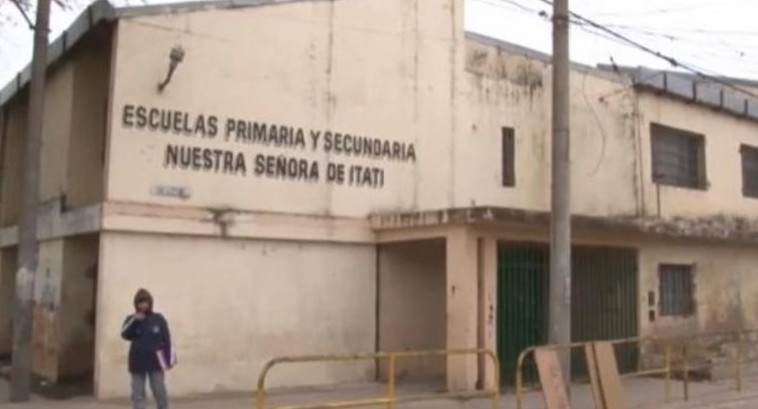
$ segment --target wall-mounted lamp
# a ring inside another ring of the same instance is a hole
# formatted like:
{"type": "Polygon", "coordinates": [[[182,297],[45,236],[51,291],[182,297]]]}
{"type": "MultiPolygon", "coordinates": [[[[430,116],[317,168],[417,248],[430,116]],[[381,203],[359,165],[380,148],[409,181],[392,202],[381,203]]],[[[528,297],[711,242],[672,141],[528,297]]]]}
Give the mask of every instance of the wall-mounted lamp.
{"type": "Polygon", "coordinates": [[[170,81],[172,77],[174,72],[179,64],[183,61],[185,53],[182,47],[177,45],[178,46],[173,47],[170,53],[170,61],[169,70],[166,77],[164,81],[158,84],[158,91],[161,93],[170,81]]]}

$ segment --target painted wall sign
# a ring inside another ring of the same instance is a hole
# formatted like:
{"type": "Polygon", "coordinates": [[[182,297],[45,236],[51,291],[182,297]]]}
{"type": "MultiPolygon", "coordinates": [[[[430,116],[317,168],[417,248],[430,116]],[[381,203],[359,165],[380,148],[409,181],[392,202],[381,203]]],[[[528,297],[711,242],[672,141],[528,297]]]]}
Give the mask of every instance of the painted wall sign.
{"type": "Polygon", "coordinates": [[[237,177],[252,177],[380,189],[385,186],[385,163],[416,163],[416,150],[414,144],[327,130],[307,129],[300,127],[203,114],[191,114],[187,112],[125,103],[122,112],[122,125],[129,128],[173,136],[178,139],[165,144],[162,154],[162,166],[167,169],[213,173],[237,177]],[[228,144],[228,148],[213,148],[185,142],[188,138],[219,141],[228,144]],[[319,152],[327,154],[326,162],[299,156],[297,152],[319,152]],[[263,147],[287,150],[279,154],[257,151],[250,147],[263,147]],[[338,158],[367,160],[376,164],[341,163],[338,158]],[[180,142],[179,137],[186,139],[180,142]]]}
{"type": "Polygon", "coordinates": [[[189,188],[178,186],[155,185],[151,187],[151,194],[157,196],[172,197],[181,199],[185,200],[191,198],[191,193],[189,188]]]}

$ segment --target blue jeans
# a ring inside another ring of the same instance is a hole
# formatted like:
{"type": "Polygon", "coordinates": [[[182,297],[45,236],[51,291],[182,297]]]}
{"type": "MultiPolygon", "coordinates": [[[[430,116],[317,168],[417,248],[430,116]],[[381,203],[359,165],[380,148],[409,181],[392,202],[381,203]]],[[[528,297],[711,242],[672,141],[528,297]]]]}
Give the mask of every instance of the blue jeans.
{"type": "Polygon", "coordinates": [[[168,409],[168,396],[165,384],[163,372],[153,372],[145,374],[132,374],[131,384],[132,392],[131,396],[133,409],[146,409],[147,400],[146,393],[146,381],[149,380],[151,390],[159,409],[168,409]]]}

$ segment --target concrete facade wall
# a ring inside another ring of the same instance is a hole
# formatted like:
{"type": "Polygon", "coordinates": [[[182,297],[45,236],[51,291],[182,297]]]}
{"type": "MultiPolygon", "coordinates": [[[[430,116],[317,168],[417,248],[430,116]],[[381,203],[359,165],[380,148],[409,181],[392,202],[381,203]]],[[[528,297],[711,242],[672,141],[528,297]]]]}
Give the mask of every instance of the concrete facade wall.
{"type": "MultiPolygon", "coordinates": [[[[448,234],[446,240],[446,287],[447,349],[471,349],[477,347],[480,324],[479,317],[479,291],[478,278],[480,258],[479,241],[472,230],[464,226],[456,226],[448,234]]],[[[457,391],[475,389],[479,374],[479,361],[476,356],[468,355],[450,357],[447,361],[447,370],[448,376],[447,385],[450,390],[457,391]]]]}
{"type": "MultiPolygon", "coordinates": [[[[576,229],[574,241],[577,245],[598,246],[614,246],[638,249],[639,305],[640,336],[680,337],[697,333],[731,331],[741,328],[758,328],[758,301],[754,295],[758,289],[758,269],[754,246],[747,245],[664,239],[641,235],[621,235],[611,232],[576,229]],[[696,306],[694,315],[686,318],[672,317],[661,317],[658,302],[660,298],[659,290],[658,269],[659,264],[686,264],[695,266],[695,298],[696,306]],[[655,292],[655,322],[648,321],[648,295],[650,291],[655,292]]],[[[539,242],[548,243],[548,230],[513,226],[499,229],[488,228],[478,229],[475,234],[492,240],[539,242]]],[[[495,281],[487,286],[497,286],[495,281]]],[[[496,275],[495,270],[487,275],[496,275]]]]}
{"type": "Polygon", "coordinates": [[[60,313],[61,299],[61,289],[64,272],[64,239],[57,239],[39,243],[39,250],[38,272],[35,281],[34,295],[33,352],[32,362],[34,373],[55,382],[59,379],[59,368],[61,353],[61,325],[62,317],[60,313]]]}
{"type": "Polygon", "coordinates": [[[454,165],[440,167],[440,160],[454,161],[459,87],[458,73],[462,72],[462,2],[455,0],[435,1],[361,0],[330,2],[300,2],[231,10],[219,10],[125,19],[119,22],[115,64],[109,149],[107,200],[148,203],[337,216],[365,216],[373,212],[449,207],[455,203],[454,165]],[[216,160],[181,167],[169,158],[169,149],[180,147],[216,149],[230,155],[230,169],[216,169],[216,160]],[[337,142],[337,134],[372,138],[387,146],[390,155],[372,157],[344,153],[337,142]],[[296,141],[282,144],[251,142],[238,121],[266,124],[269,137],[272,124],[296,141]],[[187,54],[164,92],[159,93],[155,86],[167,75],[169,51],[179,44],[187,54]],[[150,109],[168,110],[180,119],[167,130],[150,128],[150,109]],[[297,163],[295,174],[279,175],[275,165],[268,166],[267,158],[303,160],[305,171],[297,163]],[[343,166],[343,178],[329,178],[329,167],[343,166]],[[354,180],[356,166],[371,168],[370,175],[354,180]],[[203,133],[197,123],[207,123],[203,133]],[[295,140],[301,132],[302,145],[295,140]]]}
{"type": "MultiPolygon", "coordinates": [[[[52,240],[41,239],[39,250],[39,266],[35,280],[34,299],[33,372],[53,382],[93,373],[94,323],[87,329],[82,328],[88,314],[93,314],[94,285],[78,285],[75,276],[80,263],[97,256],[97,238],[88,245],[79,246],[81,238],[65,238],[67,228],[62,226],[61,220],[66,212],[101,202],[103,198],[104,176],[104,149],[109,81],[110,37],[108,29],[98,29],[98,33],[85,38],[68,59],[51,69],[48,73],[41,145],[39,198],[40,204],[39,237],[63,227],[63,235],[52,240]]],[[[13,276],[17,269],[14,247],[18,238],[16,225],[19,221],[27,118],[26,97],[23,93],[4,108],[5,121],[1,149],[2,181],[0,185],[0,224],[4,229],[2,272],[5,276],[0,282],[3,310],[0,314],[0,350],[9,353],[12,331],[11,315],[14,296],[13,276]]],[[[73,220],[72,226],[91,224],[92,220],[73,220]]]]}
{"type": "Polygon", "coordinates": [[[641,137],[644,142],[641,147],[643,177],[645,192],[645,214],[667,218],[678,217],[704,218],[713,217],[738,217],[754,220],[758,207],[758,199],[743,197],[742,190],[742,163],[740,153],[740,144],[758,146],[758,125],[754,122],[676,100],[645,93],[639,93],[640,111],[640,129],[641,137]],[[662,185],[658,187],[652,181],[650,123],[656,123],[704,135],[705,139],[705,167],[707,183],[707,189],[703,190],[681,188],[662,185]]]}
{"type": "Polygon", "coordinates": [[[673,336],[688,336],[696,333],[732,331],[741,328],[758,328],[758,264],[758,258],[755,247],[751,246],[699,244],[695,243],[654,241],[640,244],[640,253],[641,331],[643,335],[673,336]],[[648,319],[647,294],[650,290],[656,294],[656,301],[660,296],[659,291],[658,264],[688,264],[694,266],[695,302],[695,314],[689,317],[661,317],[657,307],[656,321],[651,323],[648,319]]]}
{"type": "MultiPolygon", "coordinates": [[[[549,210],[551,147],[551,66],[547,61],[524,52],[499,47],[470,37],[466,42],[466,70],[465,75],[467,110],[463,114],[467,127],[460,136],[459,148],[460,162],[470,164],[457,169],[461,179],[461,206],[495,206],[544,211],[549,210]],[[502,126],[515,129],[515,187],[502,187],[502,126]]],[[[575,67],[571,72],[572,192],[572,210],[575,214],[610,217],[639,215],[641,203],[638,190],[636,125],[633,113],[635,95],[620,77],[588,68],[575,67]]]]}
{"type": "MultiPolygon", "coordinates": [[[[42,138],[40,164],[40,187],[39,198],[42,203],[63,196],[68,187],[68,157],[71,149],[76,149],[71,146],[72,124],[76,121],[72,114],[74,87],[75,64],[64,64],[50,76],[46,83],[46,94],[42,138]]],[[[25,133],[23,140],[27,139],[25,133]]]]}
{"type": "MultiPolygon", "coordinates": [[[[68,60],[52,69],[48,74],[46,101],[41,150],[40,202],[46,202],[40,210],[45,220],[39,224],[42,230],[53,225],[60,228],[61,211],[101,201],[103,182],[103,149],[108,82],[107,62],[110,56],[100,47],[93,47],[94,42],[86,41],[68,60]],[[64,198],[68,199],[63,208],[57,204],[64,198]]],[[[70,377],[93,372],[94,327],[89,329],[90,334],[83,334],[76,319],[81,317],[77,312],[83,306],[89,310],[92,306],[82,292],[78,292],[67,270],[75,267],[76,261],[70,257],[71,243],[80,239],[58,239],[40,242],[38,271],[34,291],[33,372],[53,382],[70,377]],[[88,351],[80,351],[84,343],[88,351]]],[[[10,354],[12,339],[12,320],[17,262],[15,242],[17,235],[16,225],[20,216],[22,174],[27,122],[26,97],[23,92],[5,108],[1,150],[2,180],[0,184],[0,225],[4,226],[0,287],[0,354],[10,354]]],[[[97,247],[85,247],[76,255],[79,259],[97,256],[97,247]]],[[[94,298],[94,288],[90,288],[89,300],[94,298]]]]}
{"type": "Polygon", "coordinates": [[[110,81],[111,34],[109,30],[102,30],[97,37],[90,38],[85,47],[74,56],[74,91],[71,103],[72,116],[70,146],[68,151],[67,164],[65,175],[68,181],[66,189],[66,205],[70,208],[78,208],[103,201],[104,192],[105,142],[106,141],[108,96],[110,81]]]}
{"type": "Polygon", "coordinates": [[[4,115],[5,127],[3,134],[2,146],[3,152],[0,152],[2,159],[2,182],[0,186],[0,224],[4,227],[15,225],[20,217],[20,211],[22,171],[22,162],[24,146],[23,142],[26,128],[27,115],[27,108],[26,101],[19,99],[16,103],[7,108],[4,115]]]}
{"type": "MultiPolygon", "coordinates": [[[[93,235],[72,237],[43,241],[39,245],[39,262],[34,291],[33,352],[33,372],[52,382],[63,381],[84,376],[91,376],[94,368],[94,317],[96,264],[98,252],[98,236],[93,235]]],[[[15,299],[15,277],[17,266],[17,247],[6,247],[0,254],[0,291],[2,306],[0,313],[0,355],[11,353],[13,304],[15,299]]]]}
{"type": "MultiPolygon", "coordinates": [[[[445,314],[446,294],[446,270],[445,243],[444,239],[385,244],[378,247],[379,257],[379,321],[378,326],[380,351],[403,351],[444,349],[446,345],[446,318],[445,314]]],[[[396,373],[398,381],[444,379],[446,372],[445,359],[441,357],[403,359],[397,362],[396,373]]],[[[387,375],[386,367],[382,366],[380,373],[384,379],[387,375]]]]}
{"type": "MultiPolygon", "coordinates": [[[[102,201],[104,184],[104,150],[109,82],[110,44],[110,33],[99,31],[100,36],[95,39],[90,38],[65,62],[50,70],[46,83],[45,110],[42,133],[39,201],[45,203],[65,196],[68,208],[88,205],[102,201]]],[[[6,227],[16,225],[19,219],[22,183],[22,171],[27,123],[26,93],[22,93],[14,100],[5,106],[5,127],[2,131],[1,161],[2,179],[0,186],[0,225],[6,227]]]]}
{"type": "MultiPolygon", "coordinates": [[[[638,301],[639,336],[643,337],[692,339],[693,335],[758,328],[758,307],[755,295],[758,290],[758,269],[755,257],[755,247],[748,245],[708,243],[689,240],[668,240],[642,235],[621,235],[608,231],[576,229],[574,239],[574,244],[589,246],[614,246],[638,249],[639,296],[638,301]],[[691,317],[660,317],[658,268],[660,264],[689,264],[695,267],[695,311],[691,317]],[[656,298],[654,322],[648,321],[648,294],[651,290],[656,298]]],[[[548,229],[515,224],[499,226],[470,226],[466,228],[451,226],[426,232],[429,237],[441,236],[447,238],[448,248],[459,247],[458,252],[448,256],[447,274],[458,276],[480,270],[482,288],[477,292],[461,292],[461,286],[447,282],[447,304],[456,303],[460,306],[454,311],[459,318],[463,313],[469,317],[452,321],[448,315],[447,348],[472,348],[476,346],[497,350],[497,245],[499,241],[548,243],[548,229]],[[480,253],[477,265],[466,270],[449,266],[474,262],[466,255],[480,253]],[[478,318],[472,318],[476,303],[480,305],[478,318]],[[472,335],[475,330],[479,331],[478,343],[472,335]],[[465,251],[475,246],[476,250],[465,251]],[[451,256],[457,260],[451,263],[451,256]]],[[[493,380],[489,360],[482,360],[477,364],[469,359],[449,360],[448,374],[455,373],[447,379],[449,387],[470,388],[477,379],[493,380]]],[[[725,337],[703,337],[697,344],[699,350],[691,352],[695,359],[728,360],[734,344],[733,338],[725,337]]],[[[416,229],[381,234],[378,240],[401,241],[404,236],[411,240],[418,240],[425,235],[416,229]]],[[[660,351],[652,344],[644,344],[643,364],[660,366],[660,351]]],[[[458,281],[468,285],[477,281],[458,281]]],[[[753,357],[758,351],[748,351],[753,357]]]]}
{"type": "Polygon", "coordinates": [[[13,321],[13,308],[15,296],[15,276],[17,265],[17,257],[16,248],[5,248],[0,251],[0,356],[5,355],[10,355],[12,349],[13,321]]]}
{"type": "Polygon", "coordinates": [[[61,293],[60,314],[61,319],[59,343],[61,347],[59,371],[61,377],[70,378],[92,377],[94,370],[95,327],[95,310],[97,271],[98,267],[97,263],[99,239],[97,235],[69,237],[64,243],[63,275],[60,292],[61,293]]]}
{"type": "MultiPolygon", "coordinates": [[[[373,246],[177,237],[158,235],[103,233],[100,244],[100,278],[98,282],[98,308],[96,366],[96,395],[100,398],[123,396],[128,382],[126,368],[128,345],[119,337],[124,318],[133,310],[132,297],[137,288],[145,287],[153,292],[157,310],[165,314],[171,327],[180,364],[169,376],[169,386],[175,395],[231,391],[247,391],[265,362],[273,357],[282,355],[332,353],[336,351],[370,352],[375,349],[376,307],[375,250],[373,246]]],[[[269,380],[269,386],[288,386],[366,380],[374,379],[375,371],[372,362],[345,366],[329,364],[287,365],[276,368],[269,380]]]]}

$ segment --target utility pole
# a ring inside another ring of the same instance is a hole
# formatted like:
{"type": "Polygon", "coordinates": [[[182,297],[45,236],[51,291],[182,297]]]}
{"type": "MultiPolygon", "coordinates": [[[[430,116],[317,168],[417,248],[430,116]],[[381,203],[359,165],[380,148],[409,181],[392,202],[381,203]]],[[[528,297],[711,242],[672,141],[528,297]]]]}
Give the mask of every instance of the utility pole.
{"type": "Polygon", "coordinates": [[[11,402],[24,402],[30,400],[31,382],[33,308],[34,283],[38,261],[37,224],[40,164],[40,150],[44,112],[45,86],[50,8],[50,0],[38,0],[34,33],[31,82],[29,90],[28,120],[23,180],[21,219],[19,225],[18,269],[16,275],[16,296],[13,320],[13,339],[11,385],[11,402]]]}
{"type": "MultiPolygon", "coordinates": [[[[553,0],[553,41],[552,118],[552,156],[550,250],[549,343],[568,345],[571,341],[571,222],[570,199],[570,126],[569,122],[570,106],[569,14],[568,0],[553,0]]],[[[571,380],[570,353],[565,351],[561,356],[561,364],[568,387],[571,380]]]]}

